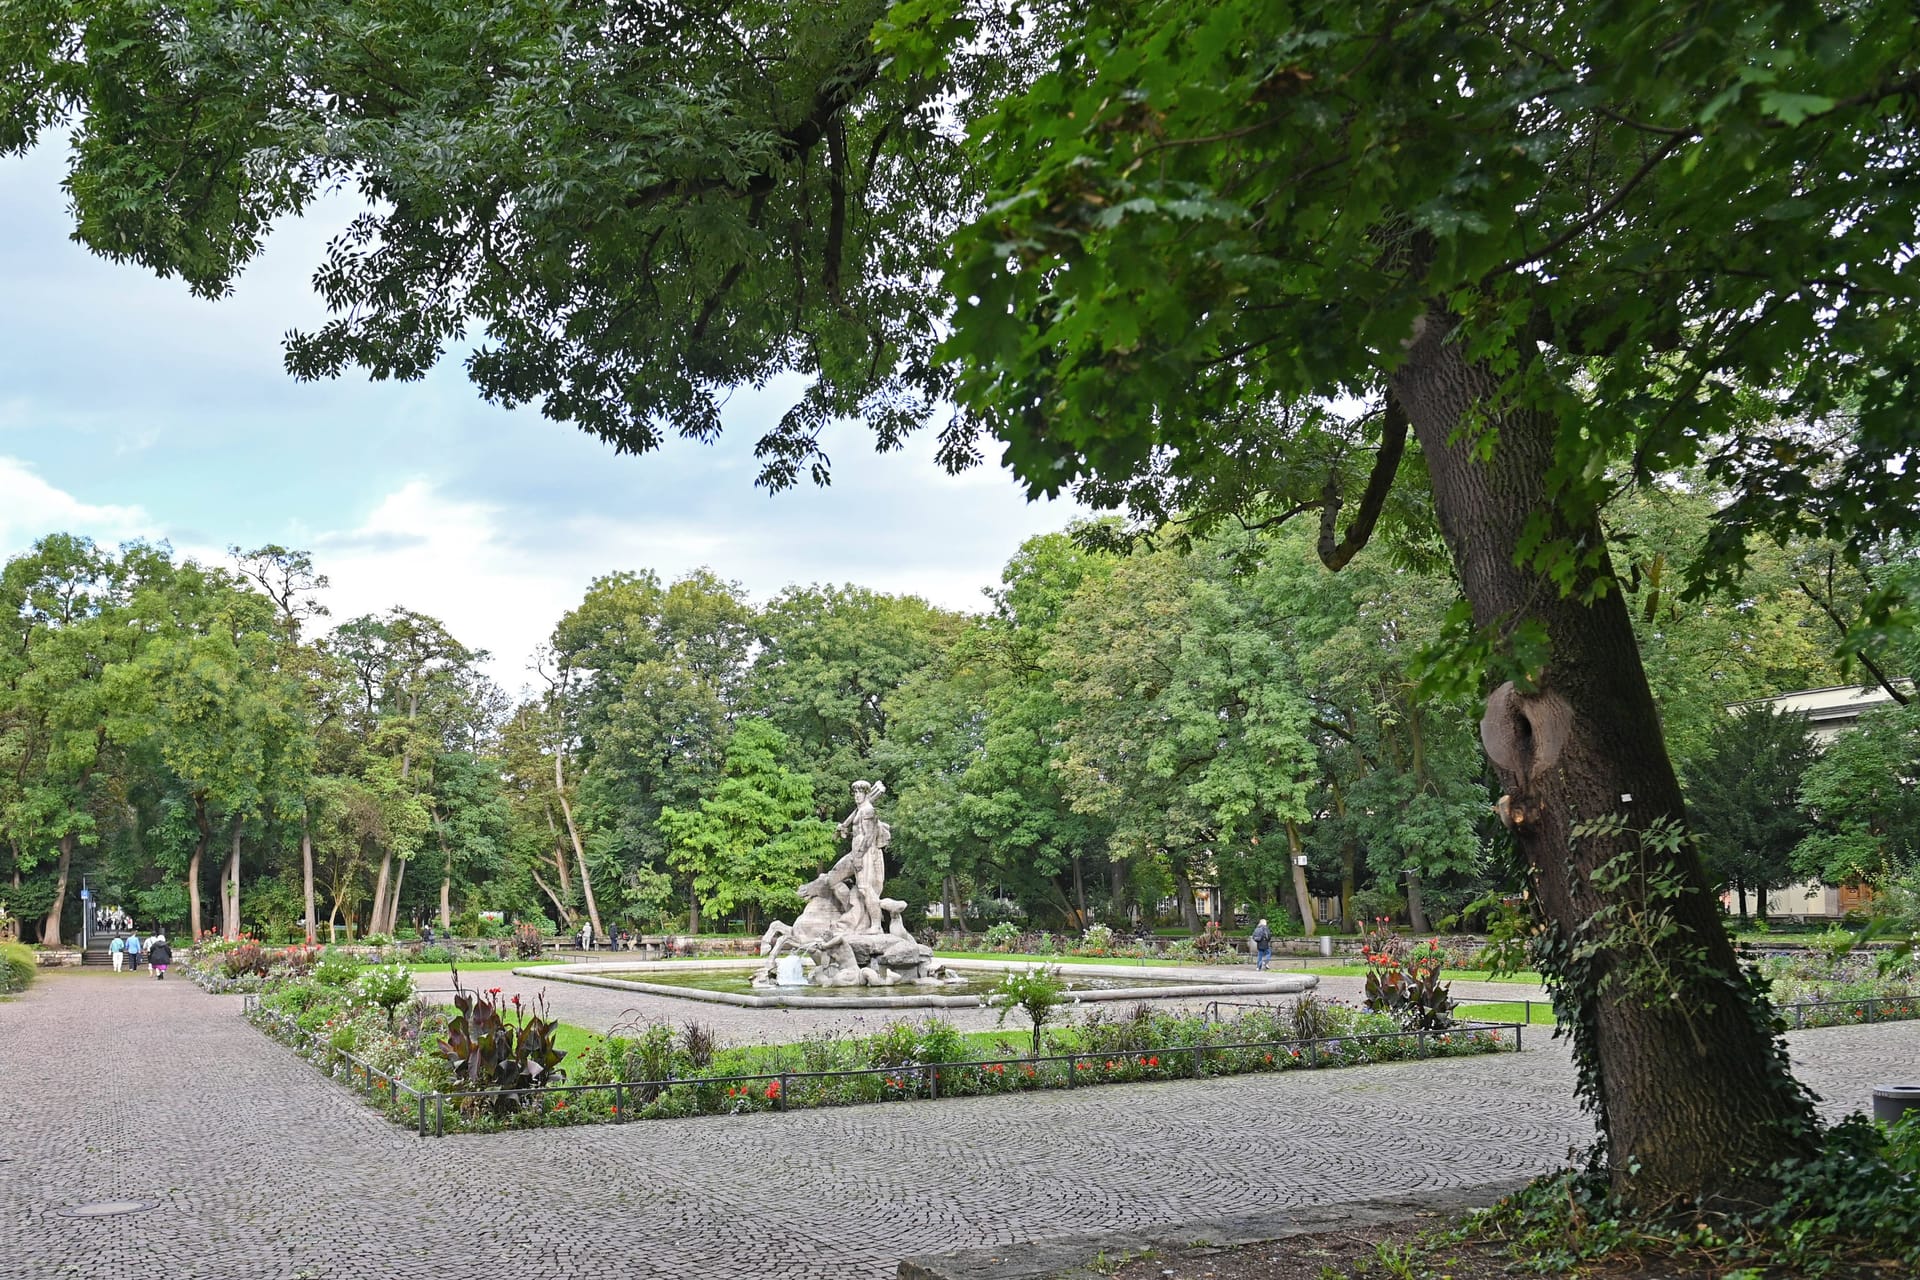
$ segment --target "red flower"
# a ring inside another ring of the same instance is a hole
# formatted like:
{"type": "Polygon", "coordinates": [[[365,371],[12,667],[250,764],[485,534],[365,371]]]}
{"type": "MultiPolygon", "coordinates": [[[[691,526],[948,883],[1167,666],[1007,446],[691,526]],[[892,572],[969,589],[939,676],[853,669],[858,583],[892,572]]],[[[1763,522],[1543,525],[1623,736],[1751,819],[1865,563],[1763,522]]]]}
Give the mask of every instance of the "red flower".
{"type": "Polygon", "coordinates": [[[554,1110],[558,1111],[565,1110],[567,1105],[565,1099],[561,1099],[556,1101],[554,1110]]]}
{"type": "Polygon", "coordinates": [[[611,1114],[618,1115],[620,1111],[620,1107],[616,1104],[611,1107],[611,1114]]]}
{"type": "Polygon", "coordinates": [[[780,1085],[780,1080],[776,1080],[770,1081],[765,1092],[765,1096],[770,1100],[778,1098],[781,1092],[780,1085]]]}
{"type": "Polygon", "coordinates": [[[1147,1065],[1150,1067],[1156,1068],[1160,1065],[1157,1056],[1152,1056],[1147,1059],[1147,1065]]]}

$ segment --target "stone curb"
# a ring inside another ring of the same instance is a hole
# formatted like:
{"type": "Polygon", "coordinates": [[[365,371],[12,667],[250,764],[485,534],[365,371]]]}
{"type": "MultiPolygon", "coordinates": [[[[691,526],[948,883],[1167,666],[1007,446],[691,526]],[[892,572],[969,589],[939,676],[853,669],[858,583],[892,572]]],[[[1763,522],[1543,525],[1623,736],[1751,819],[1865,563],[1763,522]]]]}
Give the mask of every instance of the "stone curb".
{"type": "Polygon", "coordinates": [[[1399,1225],[1414,1217],[1438,1220],[1485,1206],[1528,1185],[1529,1177],[1451,1189],[1440,1189],[1389,1197],[1073,1235],[903,1259],[897,1270],[898,1280],[1093,1280],[1111,1273],[1117,1261],[1147,1253],[1166,1259],[1258,1244],[1288,1237],[1358,1227],[1399,1225]]]}

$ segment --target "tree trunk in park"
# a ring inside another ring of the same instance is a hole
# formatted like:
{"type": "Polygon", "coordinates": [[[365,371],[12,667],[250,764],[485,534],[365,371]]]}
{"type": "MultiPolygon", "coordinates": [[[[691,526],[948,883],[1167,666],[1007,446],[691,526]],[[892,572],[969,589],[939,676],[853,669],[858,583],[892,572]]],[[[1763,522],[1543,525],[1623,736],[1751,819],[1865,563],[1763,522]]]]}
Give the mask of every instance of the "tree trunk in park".
{"type": "Polygon", "coordinates": [[[571,911],[558,893],[542,879],[537,870],[533,870],[531,874],[536,886],[549,898],[555,909],[555,916],[558,926],[563,933],[570,927],[573,917],[571,911]]]}
{"type": "Polygon", "coordinates": [[[1406,883],[1409,924],[1412,931],[1417,934],[1429,932],[1429,925],[1424,908],[1419,872],[1409,868],[1406,873],[1406,883]]]}
{"type": "Polygon", "coordinates": [[[317,943],[313,849],[308,814],[304,803],[301,811],[300,842],[302,861],[304,902],[304,926],[306,942],[309,947],[317,943]]]}
{"type": "Polygon", "coordinates": [[[196,837],[188,867],[187,880],[190,908],[191,943],[196,944],[200,941],[203,931],[202,888],[202,872],[203,860],[210,836],[210,825],[203,801],[195,800],[196,837]]]}
{"type": "Polygon", "coordinates": [[[224,936],[231,940],[238,937],[241,931],[240,907],[241,903],[240,894],[241,855],[243,820],[237,815],[234,820],[229,861],[225,881],[228,897],[223,906],[223,917],[227,923],[224,936]]]}
{"type": "Polygon", "coordinates": [[[950,874],[944,878],[953,906],[954,915],[953,923],[962,932],[970,931],[966,916],[966,905],[964,897],[959,891],[956,878],[950,874]]]}
{"type": "Polygon", "coordinates": [[[451,933],[450,891],[451,883],[451,856],[449,852],[445,862],[439,896],[439,916],[440,928],[443,933],[451,933]]]}
{"type": "Polygon", "coordinates": [[[1781,1157],[1809,1150],[1811,1109],[1772,1033],[1768,1011],[1747,985],[1691,844],[1674,838],[1685,812],[1625,604],[1618,590],[1589,590],[1606,569],[1599,517],[1559,512],[1547,489],[1558,423],[1527,407],[1499,408],[1494,374],[1468,361],[1447,316],[1435,309],[1417,326],[1389,386],[1425,452],[1439,522],[1477,626],[1492,629],[1538,619],[1552,648],[1537,690],[1503,686],[1490,697],[1481,735],[1506,790],[1501,814],[1527,862],[1532,896],[1545,928],[1542,957],[1573,1017],[1575,1057],[1592,1089],[1616,1190],[1631,1203],[1651,1207],[1681,1196],[1765,1194],[1759,1172],[1781,1157]],[[1523,559],[1530,516],[1549,515],[1549,535],[1601,559],[1579,570],[1568,591],[1523,559]],[[1487,428],[1499,432],[1489,456],[1475,456],[1487,428]],[[1666,935],[1645,926],[1663,915],[1673,923],[1666,935]],[[1572,953],[1581,943],[1600,945],[1589,961],[1572,953]],[[1676,971],[1690,998],[1676,1000],[1676,971]]]}
{"type": "MultiPolygon", "coordinates": [[[[571,901],[571,880],[565,848],[560,836],[558,827],[553,820],[551,809],[542,806],[553,838],[553,855],[558,875],[559,892],[562,898],[571,901]]],[[[567,917],[571,917],[571,908],[567,909],[567,917]]]]}
{"type": "Polygon", "coordinates": [[[1076,851],[1072,860],[1074,898],[1077,915],[1076,927],[1082,931],[1088,926],[1088,912],[1081,854],[1076,851]]]}
{"type": "Polygon", "coordinates": [[[689,903],[688,924],[688,932],[691,937],[699,934],[701,920],[700,905],[696,889],[689,885],[688,894],[689,903]]]}
{"type": "MultiPolygon", "coordinates": [[[[1737,895],[1739,919],[1743,925],[1747,923],[1749,916],[1749,907],[1745,883],[1737,880],[1734,887],[1737,895]]],[[[1764,903],[1764,893],[1762,899],[1764,903]]]]}
{"type": "Polygon", "coordinates": [[[1289,850],[1289,861],[1292,883],[1305,937],[1311,938],[1316,935],[1315,913],[1307,882],[1306,869],[1300,860],[1303,849],[1298,829],[1295,823],[1289,820],[1285,824],[1289,850]]]}
{"type": "Polygon", "coordinates": [[[562,753],[557,747],[554,754],[554,773],[556,793],[576,860],[589,920],[596,937],[604,936],[582,843],[565,791],[562,753]]]}
{"type": "Polygon", "coordinates": [[[41,945],[57,948],[62,945],[62,918],[69,881],[72,856],[77,844],[77,838],[72,832],[61,836],[58,844],[59,852],[55,893],[41,929],[41,945]]]}
{"type": "Polygon", "coordinates": [[[1177,897],[1180,904],[1184,926],[1190,933],[1197,936],[1203,931],[1203,925],[1194,895],[1192,883],[1183,867],[1174,869],[1173,878],[1177,897]]]}
{"type": "Polygon", "coordinates": [[[410,859],[404,858],[398,860],[392,888],[388,901],[386,916],[379,926],[377,930],[390,936],[397,936],[402,887],[410,859]]]}
{"type": "Polygon", "coordinates": [[[367,933],[377,933],[382,931],[382,924],[386,910],[392,873],[392,852],[390,848],[383,850],[382,857],[377,877],[374,897],[367,928],[367,933]]]}

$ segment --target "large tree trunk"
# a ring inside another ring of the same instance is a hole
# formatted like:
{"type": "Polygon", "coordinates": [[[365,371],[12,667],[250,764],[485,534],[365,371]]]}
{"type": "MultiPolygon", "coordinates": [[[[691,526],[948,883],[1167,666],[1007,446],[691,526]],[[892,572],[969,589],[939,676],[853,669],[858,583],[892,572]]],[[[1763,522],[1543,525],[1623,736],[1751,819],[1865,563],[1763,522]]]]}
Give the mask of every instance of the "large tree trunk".
{"type": "Polygon", "coordinates": [[[700,906],[697,891],[690,883],[688,891],[689,900],[688,929],[689,936],[699,935],[701,921],[700,906]]]}
{"type": "Polygon", "coordinates": [[[563,767],[563,754],[556,748],[554,759],[555,786],[564,821],[575,856],[590,924],[596,937],[604,936],[582,842],[566,796],[563,767]]]}
{"type": "Polygon", "coordinates": [[[72,857],[77,844],[77,837],[71,832],[59,838],[59,855],[55,893],[41,929],[41,942],[44,946],[56,948],[62,945],[62,918],[69,880],[72,857]]]}
{"type": "Polygon", "coordinates": [[[1811,1145],[1811,1107],[1771,1030],[1768,1011],[1743,976],[1694,852],[1686,841],[1642,839],[1655,825],[1684,823],[1684,807],[1621,592],[1605,588],[1604,540],[1597,515],[1559,513],[1546,488],[1559,424],[1528,408],[1497,409],[1494,375],[1467,361],[1447,316],[1435,310],[1419,326],[1389,387],[1425,452],[1439,522],[1477,626],[1508,634],[1520,622],[1543,624],[1551,655],[1532,693],[1504,686],[1490,699],[1482,736],[1508,794],[1502,814],[1529,867],[1532,897],[1546,927],[1540,958],[1572,1020],[1575,1051],[1604,1136],[1616,1191],[1645,1207],[1683,1196],[1765,1194],[1757,1171],[1811,1145]],[[1550,515],[1547,533],[1590,558],[1565,586],[1521,559],[1532,516],[1550,515]],[[1621,831],[1573,827],[1624,814],[1621,831]],[[1668,937],[1641,926],[1663,914],[1674,926],[1668,937]],[[1498,434],[1488,457],[1475,456],[1490,429],[1498,434]],[[1600,945],[1590,961],[1572,954],[1583,943],[1600,945]]]}
{"type": "Polygon", "coordinates": [[[197,945],[201,939],[203,931],[202,886],[202,872],[204,855],[210,839],[210,823],[203,803],[196,799],[195,815],[197,832],[187,874],[190,911],[191,944],[197,945]]]}
{"type": "Polygon", "coordinates": [[[307,810],[303,804],[301,815],[300,840],[302,860],[304,900],[304,923],[306,943],[311,946],[317,942],[313,849],[307,810]]]}
{"type": "Polygon", "coordinates": [[[398,861],[392,890],[389,896],[386,918],[378,931],[397,937],[401,898],[401,891],[410,859],[404,858],[398,861]]]}
{"type": "Polygon", "coordinates": [[[1072,862],[1074,899],[1076,911],[1076,929],[1084,930],[1089,922],[1081,853],[1075,852],[1072,862]]]}
{"type": "Polygon", "coordinates": [[[1202,931],[1203,925],[1194,896],[1192,883],[1183,866],[1176,866],[1173,870],[1173,880],[1181,908],[1184,927],[1192,934],[1199,935],[1202,931]]]}
{"type": "Polygon", "coordinates": [[[1289,860],[1292,882],[1305,936],[1310,939],[1316,935],[1315,913],[1307,882],[1306,869],[1302,861],[1303,848],[1296,824],[1289,820],[1285,825],[1289,849],[1289,860]]]}
{"type": "Polygon", "coordinates": [[[1406,883],[1409,925],[1413,933],[1420,934],[1429,932],[1430,925],[1425,912],[1420,877],[1417,870],[1408,869],[1406,873],[1406,883]]]}
{"type": "Polygon", "coordinates": [[[223,917],[226,922],[224,936],[231,940],[238,938],[241,931],[240,894],[241,856],[243,820],[236,815],[233,827],[229,862],[224,882],[228,896],[223,906],[223,917]]]}
{"type": "Polygon", "coordinates": [[[377,877],[374,897],[368,924],[367,933],[378,933],[383,931],[383,923],[386,913],[393,862],[391,849],[384,849],[377,877]]]}

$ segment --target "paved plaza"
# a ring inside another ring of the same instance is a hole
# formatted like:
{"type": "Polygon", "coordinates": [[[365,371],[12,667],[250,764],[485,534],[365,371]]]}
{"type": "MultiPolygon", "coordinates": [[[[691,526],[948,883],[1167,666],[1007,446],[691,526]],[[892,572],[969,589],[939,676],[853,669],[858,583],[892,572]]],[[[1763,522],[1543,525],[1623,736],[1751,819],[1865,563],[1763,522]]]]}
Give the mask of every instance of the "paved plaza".
{"type": "MultiPolygon", "coordinates": [[[[1541,1033],[1523,1054],[974,1099],[422,1140],[387,1122],[240,1019],[238,997],[209,997],[187,982],[67,971],[0,1005],[0,1277],[177,1280],[503,1276],[536,1280],[619,1277],[892,1277],[900,1257],[1061,1234],[1225,1216],[1508,1178],[1549,1169],[1592,1130],[1573,1105],[1568,1057],[1541,1033]],[[158,1202],[145,1214],[89,1219],[63,1216],[77,1205],[124,1198],[158,1202]]],[[[1920,1056],[1920,1022],[1798,1033],[1792,1043],[1798,1070],[1842,1112],[1863,1103],[1873,1082],[1907,1076],[1920,1056]]],[[[632,1002],[618,994],[515,978],[513,989],[547,988],[571,1020],[610,1026],[632,1002]]],[[[736,1010],[701,1005],[699,1014],[737,1039],[736,1010]]],[[[810,1013],[771,1021],[774,1036],[803,1032],[810,1013]]]]}

